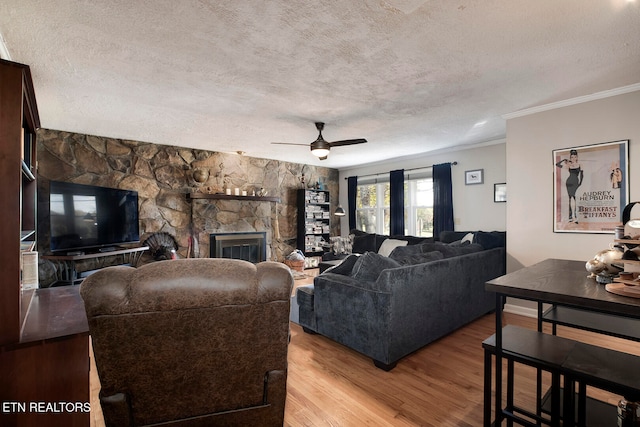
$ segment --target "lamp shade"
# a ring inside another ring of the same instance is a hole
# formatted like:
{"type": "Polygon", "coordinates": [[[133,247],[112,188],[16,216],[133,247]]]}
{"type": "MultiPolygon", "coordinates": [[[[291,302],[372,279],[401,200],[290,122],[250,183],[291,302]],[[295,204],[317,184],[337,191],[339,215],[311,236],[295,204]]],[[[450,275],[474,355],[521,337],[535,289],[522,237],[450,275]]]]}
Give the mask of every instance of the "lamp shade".
{"type": "Polygon", "coordinates": [[[340,206],[339,204],[334,213],[334,215],[339,216],[345,216],[346,214],[345,210],[343,209],[341,205],[340,206]]]}
{"type": "Polygon", "coordinates": [[[322,157],[326,157],[329,153],[330,147],[329,143],[328,143],[319,137],[317,140],[311,143],[311,153],[320,158],[322,157]]]}

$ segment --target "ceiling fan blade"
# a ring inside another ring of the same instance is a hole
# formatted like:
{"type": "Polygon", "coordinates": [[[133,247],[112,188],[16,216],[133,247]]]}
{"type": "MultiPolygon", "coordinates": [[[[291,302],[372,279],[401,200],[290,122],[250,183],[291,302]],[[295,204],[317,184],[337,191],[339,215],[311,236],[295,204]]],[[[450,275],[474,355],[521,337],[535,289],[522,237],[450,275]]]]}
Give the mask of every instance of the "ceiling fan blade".
{"type": "Polygon", "coordinates": [[[295,143],[277,142],[271,142],[271,144],[282,145],[291,145],[300,146],[304,146],[308,147],[309,145],[310,144],[299,143],[295,143]]]}
{"type": "Polygon", "coordinates": [[[344,146],[358,144],[365,143],[368,141],[365,139],[361,138],[359,139],[341,140],[328,143],[333,147],[336,146],[344,146]]]}

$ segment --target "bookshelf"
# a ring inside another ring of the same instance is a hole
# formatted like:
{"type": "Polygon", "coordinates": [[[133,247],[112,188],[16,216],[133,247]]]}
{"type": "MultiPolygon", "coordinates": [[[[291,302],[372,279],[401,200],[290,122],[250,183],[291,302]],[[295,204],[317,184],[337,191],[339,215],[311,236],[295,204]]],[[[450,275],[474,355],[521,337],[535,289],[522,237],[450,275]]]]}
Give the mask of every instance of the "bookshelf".
{"type": "MultiPolygon", "coordinates": [[[[3,255],[0,259],[0,270],[4,278],[0,283],[0,376],[2,383],[0,390],[0,402],[89,402],[88,325],[77,286],[37,289],[37,264],[32,264],[32,289],[23,288],[23,255],[29,254],[33,257],[36,244],[37,204],[37,161],[36,132],[40,125],[30,68],[26,65],[0,59],[0,195],[3,205],[0,226],[0,239],[3,243],[3,255]]],[[[85,426],[89,424],[89,412],[42,413],[16,410],[0,411],[0,425],[41,426],[85,426]]]]}

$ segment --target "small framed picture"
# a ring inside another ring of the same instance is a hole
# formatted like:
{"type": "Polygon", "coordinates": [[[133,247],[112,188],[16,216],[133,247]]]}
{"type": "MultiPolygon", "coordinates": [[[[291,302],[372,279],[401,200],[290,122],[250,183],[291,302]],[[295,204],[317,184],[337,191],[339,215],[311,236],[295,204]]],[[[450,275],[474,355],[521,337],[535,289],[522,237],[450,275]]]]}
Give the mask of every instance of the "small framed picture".
{"type": "Polygon", "coordinates": [[[477,170],[473,170],[465,171],[465,184],[468,185],[479,184],[483,184],[483,169],[475,169],[477,170]]]}
{"type": "Polygon", "coordinates": [[[507,198],[506,193],[506,183],[497,183],[495,184],[494,185],[494,202],[506,202],[507,198]]]}

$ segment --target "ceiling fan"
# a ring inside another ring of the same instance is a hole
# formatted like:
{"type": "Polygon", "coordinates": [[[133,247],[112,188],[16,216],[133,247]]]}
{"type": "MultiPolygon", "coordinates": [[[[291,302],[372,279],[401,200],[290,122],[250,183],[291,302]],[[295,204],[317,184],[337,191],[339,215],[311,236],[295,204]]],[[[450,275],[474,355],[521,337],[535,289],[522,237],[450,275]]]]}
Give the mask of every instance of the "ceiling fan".
{"type": "MultiPolygon", "coordinates": [[[[362,138],[356,139],[342,140],[330,142],[325,140],[322,135],[322,131],[324,128],[324,122],[315,122],[316,127],[319,132],[318,138],[310,144],[311,152],[321,160],[327,159],[329,152],[332,147],[343,146],[365,143],[368,141],[362,138]]],[[[289,145],[302,145],[306,146],[308,144],[292,143],[272,142],[272,144],[289,145]]]]}

